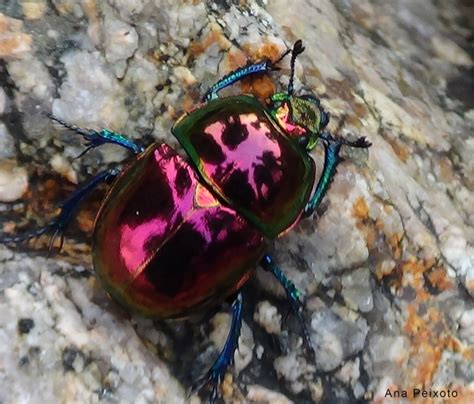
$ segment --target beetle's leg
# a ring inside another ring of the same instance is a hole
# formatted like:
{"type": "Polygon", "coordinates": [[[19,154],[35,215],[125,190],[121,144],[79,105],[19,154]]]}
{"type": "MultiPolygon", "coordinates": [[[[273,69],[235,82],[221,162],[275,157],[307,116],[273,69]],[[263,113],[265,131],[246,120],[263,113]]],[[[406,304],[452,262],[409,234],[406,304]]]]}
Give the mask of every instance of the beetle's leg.
{"type": "Polygon", "coordinates": [[[234,354],[238,346],[238,340],[240,335],[242,323],[242,318],[243,300],[242,293],[238,292],[232,304],[232,315],[231,326],[224,346],[218,357],[206,374],[194,384],[191,390],[193,392],[201,390],[205,385],[210,385],[211,391],[210,401],[214,403],[218,396],[218,388],[228,368],[234,360],[234,354]]]}
{"type": "Polygon", "coordinates": [[[274,62],[267,59],[255,64],[250,64],[243,67],[239,68],[225,76],[209,88],[203,97],[203,101],[207,101],[218,98],[218,92],[223,89],[236,83],[246,77],[256,74],[267,73],[278,69],[276,66],[282,59],[290,53],[292,53],[291,72],[292,70],[289,89],[290,87],[292,90],[292,86],[294,71],[294,61],[297,55],[301,53],[304,49],[302,45],[302,40],[297,40],[294,45],[293,48],[286,51],[274,62]]]}
{"type": "Polygon", "coordinates": [[[290,304],[291,311],[296,315],[302,329],[304,343],[309,352],[314,356],[314,351],[311,343],[310,336],[303,314],[304,310],[303,304],[301,300],[302,294],[293,283],[292,281],[288,279],[285,275],[275,263],[270,255],[265,255],[261,260],[260,264],[264,270],[271,272],[282,286],[285,291],[288,300],[290,304]]]}
{"type": "Polygon", "coordinates": [[[206,92],[202,99],[204,101],[209,101],[218,98],[218,92],[223,89],[227,87],[232,85],[248,76],[260,73],[266,73],[271,71],[276,70],[274,65],[270,60],[265,60],[258,63],[253,64],[249,64],[243,67],[237,69],[225,76],[216,83],[209,88],[206,92]]]}
{"type": "Polygon", "coordinates": [[[367,148],[371,146],[371,144],[365,137],[361,137],[352,142],[342,138],[335,138],[327,132],[322,132],[320,137],[323,141],[325,151],[324,168],[315,190],[304,210],[304,216],[306,217],[311,215],[319,205],[335,175],[337,166],[342,159],[339,154],[342,145],[346,145],[350,147],[363,148],[367,148]]]}
{"type": "Polygon", "coordinates": [[[28,240],[39,236],[49,231],[53,231],[49,244],[49,251],[52,247],[55,239],[58,235],[61,239],[59,250],[61,250],[63,243],[63,233],[83,199],[91,193],[99,184],[117,176],[120,170],[114,169],[108,169],[98,174],[90,181],[80,188],[73,192],[73,194],[61,204],[61,210],[58,216],[50,223],[42,227],[22,234],[10,236],[8,235],[0,235],[0,244],[16,243],[28,240]]]}
{"type": "Polygon", "coordinates": [[[61,119],[51,114],[47,114],[48,117],[66,128],[82,136],[86,142],[85,144],[86,148],[78,157],[79,158],[92,149],[107,143],[117,144],[131,151],[136,154],[138,154],[144,151],[144,147],[138,143],[131,140],[124,136],[107,129],[103,129],[99,131],[80,128],[61,119]]]}

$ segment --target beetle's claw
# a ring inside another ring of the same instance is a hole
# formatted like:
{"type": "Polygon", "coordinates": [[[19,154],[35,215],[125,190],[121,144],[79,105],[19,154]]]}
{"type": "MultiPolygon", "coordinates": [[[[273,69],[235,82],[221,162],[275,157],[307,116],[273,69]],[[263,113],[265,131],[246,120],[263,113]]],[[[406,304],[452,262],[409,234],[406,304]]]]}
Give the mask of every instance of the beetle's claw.
{"type": "Polygon", "coordinates": [[[60,243],[58,249],[58,253],[61,251],[64,244],[64,237],[63,230],[61,227],[57,226],[54,232],[51,236],[49,240],[48,247],[48,258],[49,258],[53,249],[55,239],[59,236],[60,238],[60,243]]]}
{"type": "Polygon", "coordinates": [[[50,230],[51,224],[45,226],[22,234],[14,235],[0,235],[0,244],[6,244],[21,243],[32,239],[40,236],[50,230]]]}
{"type": "Polygon", "coordinates": [[[48,257],[50,257],[56,238],[60,236],[60,243],[58,248],[58,252],[60,252],[64,244],[64,226],[60,220],[56,220],[51,223],[37,229],[26,232],[22,234],[14,235],[0,235],[0,244],[9,244],[20,243],[28,241],[37,238],[54,229],[54,231],[49,239],[48,246],[48,257]]]}
{"type": "Polygon", "coordinates": [[[372,144],[370,141],[369,142],[365,136],[362,136],[357,139],[352,146],[352,147],[367,148],[371,147],[372,145],[372,144]]]}
{"type": "Polygon", "coordinates": [[[327,132],[323,132],[319,135],[321,139],[329,144],[334,143],[338,143],[341,145],[345,145],[350,147],[361,148],[368,148],[372,146],[372,143],[364,136],[358,138],[354,141],[350,141],[346,139],[338,137],[339,138],[335,138],[331,133],[327,132]]]}
{"type": "Polygon", "coordinates": [[[211,392],[209,398],[210,404],[215,403],[219,396],[219,386],[221,382],[221,377],[220,372],[216,372],[211,368],[205,375],[196,381],[193,385],[190,390],[189,395],[193,394],[197,394],[207,386],[210,386],[211,392]]]}
{"type": "Polygon", "coordinates": [[[349,147],[362,148],[368,148],[373,145],[371,144],[373,143],[369,142],[365,136],[363,136],[358,138],[354,141],[350,141],[343,139],[343,144],[349,146],[349,147]]]}
{"type": "Polygon", "coordinates": [[[301,328],[303,340],[303,343],[306,349],[314,360],[316,356],[311,340],[310,334],[306,324],[306,320],[304,315],[305,311],[304,307],[305,307],[304,303],[299,299],[297,300],[292,300],[292,311],[295,313],[301,328]]]}
{"type": "Polygon", "coordinates": [[[299,320],[302,331],[303,339],[303,343],[307,351],[310,355],[312,360],[315,361],[316,355],[313,345],[311,342],[311,339],[310,334],[303,315],[304,309],[302,305],[301,307],[298,311],[297,316],[299,320]]]}

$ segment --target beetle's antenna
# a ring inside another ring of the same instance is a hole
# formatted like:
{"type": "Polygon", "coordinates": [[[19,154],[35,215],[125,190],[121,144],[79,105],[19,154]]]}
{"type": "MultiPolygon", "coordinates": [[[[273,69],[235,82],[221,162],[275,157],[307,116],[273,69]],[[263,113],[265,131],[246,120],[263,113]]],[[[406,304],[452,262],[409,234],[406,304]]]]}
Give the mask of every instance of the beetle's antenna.
{"type": "Polygon", "coordinates": [[[62,126],[85,137],[89,136],[89,131],[80,128],[75,125],[71,124],[70,124],[50,113],[45,113],[48,118],[62,126]]]}
{"type": "Polygon", "coordinates": [[[288,95],[292,95],[294,90],[293,86],[295,70],[295,65],[296,57],[302,53],[306,49],[303,45],[302,40],[297,40],[295,43],[291,52],[292,54],[291,58],[290,65],[291,70],[289,83],[288,88],[288,95]]]}

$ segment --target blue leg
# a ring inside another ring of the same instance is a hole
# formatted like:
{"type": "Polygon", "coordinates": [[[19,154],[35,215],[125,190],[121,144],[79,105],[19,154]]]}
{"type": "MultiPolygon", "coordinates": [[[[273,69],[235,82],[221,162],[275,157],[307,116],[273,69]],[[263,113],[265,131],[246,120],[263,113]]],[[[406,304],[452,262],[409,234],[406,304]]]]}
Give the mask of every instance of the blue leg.
{"type": "Polygon", "coordinates": [[[238,292],[235,299],[232,304],[232,318],[231,325],[227,339],[223,348],[215,362],[206,374],[194,384],[191,391],[198,391],[208,384],[211,386],[211,391],[210,402],[214,403],[218,396],[218,388],[230,364],[233,363],[235,350],[238,348],[238,340],[241,332],[242,318],[243,298],[241,292],[238,292]]]}
{"type": "Polygon", "coordinates": [[[329,187],[336,172],[337,166],[342,159],[339,154],[342,145],[346,145],[350,147],[363,148],[367,148],[371,146],[371,143],[367,141],[365,137],[359,137],[356,141],[352,142],[342,139],[337,139],[327,132],[322,132],[320,137],[323,141],[325,149],[325,158],[323,171],[313,194],[305,208],[304,215],[306,217],[311,215],[319,205],[329,187]]]}
{"type": "Polygon", "coordinates": [[[310,337],[303,314],[304,310],[303,304],[301,301],[302,294],[296,287],[284,274],[274,262],[270,255],[265,255],[262,259],[260,263],[263,269],[272,273],[284,289],[290,304],[291,311],[296,315],[302,329],[304,343],[309,352],[314,356],[314,351],[311,342],[310,337]]]}
{"type": "MultiPolygon", "coordinates": [[[[232,72],[225,76],[207,90],[207,91],[203,97],[203,101],[209,101],[218,98],[218,92],[223,89],[234,84],[239,81],[249,76],[262,73],[267,73],[278,69],[276,66],[284,57],[290,53],[296,54],[296,55],[302,52],[302,45],[301,41],[297,41],[292,50],[289,49],[281,55],[277,61],[273,62],[269,60],[265,60],[258,63],[247,65],[232,72]]],[[[294,68],[294,58],[292,58],[292,73],[294,68]]]]}
{"type": "Polygon", "coordinates": [[[270,60],[266,60],[261,62],[254,64],[247,65],[232,72],[224,77],[208,89],[203,97],[203,101],[209,101],[218,98],[218,92],[223,89],[249,76],[260,73],[266,73],[275,70],[274,64],[269,61],[270,60]]]}
{"type": "Polygon", "coordinates": [[[82,187],[76,190],[67,200],[62,203],[60,214],[50,223],[38,229],[34,230],[18,235],[10,236],[6,235],[0,236],[0,244],[16,243],[28,240],[39,236],[49,231],[53,231],[49,244],[49,251],[51,249],[55,239],[59,234],[60,238],[60,245],[59,250],[61,250],[63,243],[63,232],[67,227],[80,204],[86,196],[87,196],[101,183],[115,177],[120,171],[116,169],[108,169],[98,174],[89,182],[82,187]]]}
{"type": "Polygon", "coordinates": [[[72,124],[68,123],[57,117],[51,114],[46,114],[49,118],[63,126],[82,136],[86,142],[86,149],[77,157],[80,157],[92,149],[107,143],[117,144],[131,151],[136,154],[138,154],[144,151],[144,146],[132,141],[124,136],[106,129],[99,131],[82,129],[72,124]]]}

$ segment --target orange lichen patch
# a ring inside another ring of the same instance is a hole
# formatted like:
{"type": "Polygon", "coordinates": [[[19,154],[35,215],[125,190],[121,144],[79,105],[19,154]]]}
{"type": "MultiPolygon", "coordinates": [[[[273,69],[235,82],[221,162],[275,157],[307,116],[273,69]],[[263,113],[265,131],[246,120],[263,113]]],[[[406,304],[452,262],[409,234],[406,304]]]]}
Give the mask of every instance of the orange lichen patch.
{"type": "Polygon", "coordinates": [[[50,178],[46,179],[38,179],[36,186],[32,186],[25,195],[24,201],[30,215],[34,212],[42,214],[43,216],[57,209],[57,204],[59,199],[62,194],[60,184],[56,179],[50,178]]]}
{"type": "MultiPolygon", "coordinates": [[[[377,245],[381,246],[381,243],[376,244],[377,240],[382,241],[388,247],[393,258],[396,260],[400,259],[402,254],[402,244],[401,244],[404,234],[401,232],[388,233],[385,227],[384,221],[380,218],[374,220],[369,217],[369,206],[363,197],[358,197],[354,202],[352,206],[352,215],[357,221],[356,225],[363,235],[366,241],[368,248],[371,249],[377,245]]],[[[383,208],[389,215],[393,208],[384,206],[383,208]]]]}
{"type": "Polygon", "coordinates": [[[407,382],[411,387],[422,386],[429,386],[434,375],[438,368],[442,353],[445,349],[449,347],[450,337],[442,315],[444,314],[433,308],[423,315],[418,314],[420,307],[417,303],[407,305],[408,317],[403,328],[404,332],[409,336],[411,344],[411,350],[409,364],[407,365],[408,371],[408,378],[407,382]],[[436,317],[439,321],[433,321],[432,317],[436,317]]]}
{"type": "Polygon", "coordinates": [[[463,347],[462,352],[464,358],[469,361],[473,362],[474,360],[474,347],[470,346],[471,347],[463,347]]]}
{"type": "Polygon", "coordinates": [[[465,287],[466,285],[466,288],[470,291],[474,291],[474,280],[473,280],[466,282],[465,287]]]}
{"type": "Polygon", "coordinates": [[[195,101],[191,96],[187,95],[186,94],[181,104],[182,110],[187,113],[191,112],[195,107],[195,101]]]}
{"type": "Polygon", "coordinates": [[[387,237],[387,242],[391,250],[392,254],[395,259],[399,259],[401,256],[401,247],[400,243],[402,239],[403,235],[402,233],[393,233],[393,234],[387,237]]]}
{"type": "Polygon", "coordinates": [[[369,208],[366,202],[362,196],[356,199],[353,205],[352,213],[355,218],[360,220],[364,220],[368,219],[369,209],[369,208]]]}
{"type": "Polygon", "coordinates": [[[356,225],[363,235],[366,242],[368,248],[371,249],[375,246],[379,232],[378,232],[374,222],[369,220],[369,208],[366,202],[363,197],[359,197],[354,201],[352,209],[352,215],[357,221],[356,225]]]}
{"type": "Polygon", "coordinates": [[[412,303],[406,305],[404,310],[407,314],[403,329],[404,333],[408,336],[410,343],[409,363],[407,365],[408,373],[404,382],[404,389],[411,391],[415,388],[428,388],[432,383],[432,379],[437,371],[444,351],[449,350],[462,353],[466,350],[459,341],[451,335],[445,313],[439,309],[436,297],[427,292],[427,280],[431,276],[434,281],[429,281],[432,286],[438,285],[440,289],[452,287],[451,282],[447,280],[444,268],[437,266],[435,259],[422,261],[412,258],[400,264],[400,268],[402,275],[402,285],[411,287],[416,292],[412,303]]]}
{"type": "Polygon", "coordinates": [[[267,42],[258,48],[257,54],[253,56],[259,60],[267,59],[271,61],[275,61],[281,57],[282,51],[280,47],[276,44],[271,42],[267,42]]]}
{"type": "Polygon", "coordinates": [[[97,4],[95,0],[82,0],[82,8],[90,23],[96,23],[98,22],[98,18],[99,12],[98,14],[97,4]]]}
{"type": "Polygon", "coordinates": [[[426,273],[426,277],[433,287],[440,291],[451,289],[455,286],[454,285],[447,275],[446,270],[442,267],[437,267],[426,273]]]}
{"type": "Polygon", "coordinates": [[[21,21],[6,16],[0,13],[0,58],[15,58],[20,57],[30,51],[32,40],[31,36],[26,34],[21,31],[23,25],[21,21]]]}
{"type": "Polygon", "coordinates": [[[417,293],[417,297],[418,301],[425,301],[430,295],[424,290],[425,282],[424,273],[431,268],[425,264],[427,263],[423,261],[418,261],[413,258],[400,264],[402,276],[402,282],[403,286],[410,286],[415,289],[417,293]]]}
{"type": "Polygon", "coordinates": [[[220,46],[221,49],[228,49],[231,45],[227,38],[223,34],[218,26],[214,28],[216,29],[212,29],[209,34],[200,41],[196,41],[190,44],[188,48],[188,55],[193,56],[191,57],[196,57],[203,53],[211,46],[216,43],[220,46]]]}
{"type": "Polygon", "coordinates": [[[366,242],[368,248],[370,249],[374,248],[375,244],[377,240],[378,233],[376,231],[374,226],[366,226],[362,229],[364,236],[364,238],[366,242]]]}
{"type": "Polygon", "coordinates": [[[201,98],[202,94],[194,88],[187,92],[186,93],[181,104],[181,108],[184,112],[188,113],[202,106],[201,102],[201,98]]]}
{"type": "Polygon", "coordinates": [[[375,222],[375,227],[378,231],[382,231],[384,228],[384,224],[382,220],[381,219],[377,219],[375,222]]]}
{"type": "MultiPolygon", "coordinates": [[[[243,80],[241,84],[242,92],[252,94],[263,101],[276,92],[276,86],[270,76],[266,75],[258,75],[253,77],[249,77],[243,80]]],[[[277,60],[281,56],[282,51],[278,45],[272,42],[268,42],[256,48],[250,45],[243,46],[243,50],[250,55],[251,60],[262,60],[267,59],[271,61],[277,60]]]]}
{"type": "Polygon", "coordinates": [[[447,346],[451,351],[456,352],[464,352],[465,349],[463,345],[458,339],[451,335],[447,343],[447,346]]]}
{"type": "Polygon", "coordinates": [[[244,79],[241,84],[241,88],[243,93],[247,93],[252,94],[259,99],[263,101],[269,97],[276,92],[276,87],[270,77],[266,76],[261,76],[259,77],[244,79]]]}

